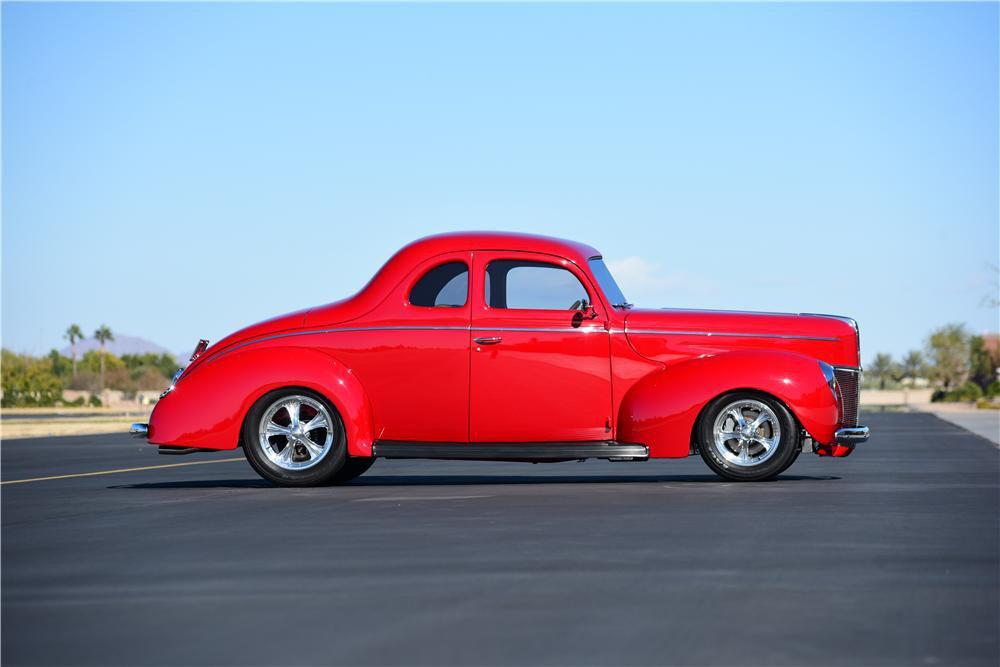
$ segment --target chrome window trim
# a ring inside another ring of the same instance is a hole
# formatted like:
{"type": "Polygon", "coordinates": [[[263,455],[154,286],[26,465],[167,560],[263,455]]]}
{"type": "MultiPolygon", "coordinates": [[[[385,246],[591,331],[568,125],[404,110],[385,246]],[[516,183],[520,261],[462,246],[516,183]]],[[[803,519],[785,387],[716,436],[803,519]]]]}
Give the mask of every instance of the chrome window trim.
{"type": "Polygon", "coordinates": [[[828,341],[836,342],[838,339],[834,337],[826,337],[785,334],[773,334],[738,332],[721,332],[699,331],[669,330],[639,329],[626,329],[624,333],[633,334],[685,335],[715,337],[737,337],[760,338],[785,339],[828,341]]]}
{"type": "MultiPolygon", "coordinates": [[[[482,269],[481,274],[484,278],[483,283],[484,290],[483,301],[488,311],[517,311],[540,312],[563,312],[562,309],[544,308],[512,308],[508,306],[496,307],[490,304],[489,294],[485,292],[486,282],[489,278],[489,267],[496,262],[523,262],[525,266],[536,265],[567,271],[576,280],[587,295],[587,302],[589,306],[594,306],[594,289],[588,289],[587,283],[591,283],[591,288],[595,288],[591,276],[577,264],[571,260],[562,257],[560,263],[527,258],[523,259],[504,257],[502,252],[497,252],[497,256],[490,258],[482,269]],[[575,266],[582,275],[582,277],[566,267],[567,262],[575,266]]],[[[602,288],[599,295],[606,300],[602,288]]],[[[471,290],[471,272],[470,274],[470,294],[471,290]]],[[[527,254],[545,254],[528,252],[527,254]]],[[[601,288],[598,283],[597,288],[601,288]]]]}

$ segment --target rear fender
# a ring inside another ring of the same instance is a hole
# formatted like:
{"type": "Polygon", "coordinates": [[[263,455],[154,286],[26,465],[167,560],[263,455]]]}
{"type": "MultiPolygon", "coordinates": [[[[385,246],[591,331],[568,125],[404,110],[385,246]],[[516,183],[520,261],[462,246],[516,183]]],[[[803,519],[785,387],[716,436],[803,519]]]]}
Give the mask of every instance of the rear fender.
{"type": "Polygon", "coordinates": [[[839,414],[837,403],[816,360],[793,352],[761,350],[745,350],[692,359],[668,366],[645,377],[634,385],[624,398],[620,407],[618,440],[649,445],[651,457],[683,457],[689,454],[693,432],[698,418],[705,406],[716,397],[734,390],[750,390],[764,392],[783,402],[812,437],[823,444],[833,442],[839,414]]]}
{"type": "Polygon", "coordinates": [[[326,397],[339,412],[344,422],[349,455],[371,457],[373,437],[373,419],[371,405],[361,384],[349,368],[328,354],[310,348],[286,344],[249,347],[223,354],[200,365],[182,378],[173,390],[158,402],[150,418],[149,441],[154,444],[225,450],[234,449],[239,445],[240,433],[244,419],[255,402],[268,392],[285,387],[303,387],[326,397]]]}

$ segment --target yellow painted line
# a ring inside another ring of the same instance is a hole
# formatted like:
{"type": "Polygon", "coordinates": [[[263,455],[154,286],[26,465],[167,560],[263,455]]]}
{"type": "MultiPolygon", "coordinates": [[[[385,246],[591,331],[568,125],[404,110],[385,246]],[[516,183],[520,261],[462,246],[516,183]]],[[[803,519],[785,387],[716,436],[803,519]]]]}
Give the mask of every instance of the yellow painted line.
{"type": "Polygon", "coordinates": [[[0,482],[0,486],[33,482],[56,480],[103,475],[151,470],[171,468],[227,462],[244,461],[243,457],[235,458],[167,464],[142,467],[109,470],[44,477],[15,480],[5,481],[0,482]]]}

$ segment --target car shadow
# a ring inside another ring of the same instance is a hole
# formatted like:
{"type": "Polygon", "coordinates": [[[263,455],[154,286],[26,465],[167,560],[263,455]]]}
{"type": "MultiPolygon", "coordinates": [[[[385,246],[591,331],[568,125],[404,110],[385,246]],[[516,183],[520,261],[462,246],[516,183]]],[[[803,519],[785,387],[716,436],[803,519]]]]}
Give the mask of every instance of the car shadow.
{"type": "MultiPolygon", "coordinates": [[[[718,484],[733,484],[714,475],[543,475],[536,476],[518,475],[471,475],[453,474],[444,475],[373,475],[360,478],[340,486],[339,488],[430,486],[490,486],[588,484],[718,484]]],[[[240,489],[283,488],[262,479],[224,479],[220,480],[199,480],[143,483],[109,486],[108,489],[218,489],[225,488],[240,489]]],[[[840,480],[837,476],[783,475],[765,482],[745,483],[749,486],[804,482],[818,482],[840,480]]]]}

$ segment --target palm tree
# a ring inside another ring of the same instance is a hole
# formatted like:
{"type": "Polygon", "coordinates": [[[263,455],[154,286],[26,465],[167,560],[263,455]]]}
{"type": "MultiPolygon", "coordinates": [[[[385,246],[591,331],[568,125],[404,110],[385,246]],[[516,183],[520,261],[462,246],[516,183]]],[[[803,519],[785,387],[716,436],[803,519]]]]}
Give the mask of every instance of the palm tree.
{"type": "Polygon", "coordinates": [[[909,377],[912,385],[918,376],[924,371],[924,358],[920,351],[916,350],[912,350],[906,354],[902,362],[902,373],[904,377],[909,377]]]}
{"type": "Polygon", "coordinates": [[[871,368],[872,374],[879,379],[879,388],[883,390],[885,389],[887,377],[892,372],[894,365],[891,355],[884,353],[880,353],[875,356],[871,368]]]}
{"type": "Polygon", "coordinates": [[[64,337],[70,341],[71,345],[72,367],[72,374],[73,378],[76,378],[77,372],[77,349],[76,345],[77,341],[85,339],[82,330],[78,324],[71,324],[65,332],[64,337]]]}
{"type": "Polygon", "coordinates": [[[94,338],[100,342],[100,385],[102,392],[104,388],[106,342],[114,340],[113,334],[107,325],[103,324],[94,332],[94,338]]]}

